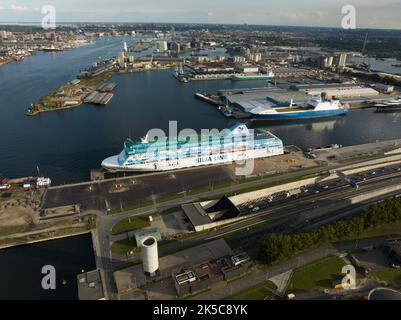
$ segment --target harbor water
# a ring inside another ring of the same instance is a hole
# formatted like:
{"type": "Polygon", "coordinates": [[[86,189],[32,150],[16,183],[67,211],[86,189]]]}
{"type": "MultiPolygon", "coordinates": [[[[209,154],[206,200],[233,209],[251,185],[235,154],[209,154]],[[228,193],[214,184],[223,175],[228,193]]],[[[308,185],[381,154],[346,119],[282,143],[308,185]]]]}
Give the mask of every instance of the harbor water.
{"type": "Polygon", "coordinates": [[[77,281],[76,276],[83,271],[87,272],[96,268],[91,236],[89,233],[84,235],[43,242],[9,248],[0,250],[0,300],[20,299],[41,300],[57,299],[58,300],[78,300],[77,281]],[[49,265],[54,266],[56,273],[56,290],[44,290],[41,284],[43,276],[42,269],[44,265],[49,265]]]}
{"type": "MultiPolygon", "coordinates": [[[[212,93],[225,88],[255,87],[266,86],[266,81],[253,81],[233,82],[229,80],[207,81],[195,81],[188,83],[180,83],[173,78],[170,70],[151,71],[136,73],[115,75],[112,80],[118,84],[113,98],[107,106],[83,105],[78,108],[54,112],[43,113],[33,117],[28,117],[24,114],[28,106],[75,77],[83,69],[89,66],[95,61],[115,55],[122,47],[123,38],[104,38],[93,44],[74,49],[56,53],[37,53],[21,62],[13,62],[0,68],[0,174],[7,178],[35,175],[37,165],[44,175],[51,177],[54,183],[59,184],[88,180],[91,168],[99,168],[102,160],[121,151],[124,139],[128,137],[136,139],[145,135],[149,129],[156,128],[167,130],[169,120],[177,120],[179,129],[190,128],[197,130],[204,128],[213,128],[222,129],[232,125],[233,120],[225,118],[213,107],[195,98],[193,93],[206,91],[212,93]]],[[[386,139],[401,138],[401,114],[375,114],[373,110],[353,110],[347,116],[324,120],[304,121],[289,123],[268,123],[262,125],[282,139],[286,145],[295,144],[301,147],[320,146],[333,143],[348,145],[372,142],[386,139]]]]}

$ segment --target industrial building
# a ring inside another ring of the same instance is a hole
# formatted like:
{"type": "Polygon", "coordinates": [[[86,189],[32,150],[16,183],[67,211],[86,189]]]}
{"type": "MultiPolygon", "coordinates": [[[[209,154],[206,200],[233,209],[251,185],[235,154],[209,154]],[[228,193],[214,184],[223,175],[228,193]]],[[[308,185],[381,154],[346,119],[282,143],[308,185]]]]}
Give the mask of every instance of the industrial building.
{"type": "Polygon", "coordinates": [[[237,72],[244,73],[257,73],[259,72],[259,68],[258,66],[248,65],[237,65],[235,68],[237,72]]]}
{"type": "Polygon", "coordinates": [[[177,53],[179,53],[181,51],[181,47],[180,43],[176,42],[171,42],[170,44],[169,42],[170,50],[177,53]]]}
{"type": "Polygon", "coordinates": [[[100,272],[99,270],[94,270],[88,272],[79,274],[77,277],[78,294],[79,300],[105,300],[102,282],[100,272]]]}
{"type": "Polygon", "coordinates": [[[235,108],[243,112],[249,112],[256,108],[265,108],[267,109],[278,106],[285,106],[290,104],[291,100],[296,104],[301,104],[306,102],[309,98],[307,94],[303,92],[278,88],[263,88],[259,89],[246,89],[228,92],[222,94],[222,99],[227,102],[231,108],[235,108]]]}
{"type": "Polygon", "coordinates": [[[250,267],[252,264],[249,257],[245,252],[234,256],[230,255],[225,256],[185,268],[180,268],[172,274],[174,285],[178,295],[181,296],[191,295],[204,290],[208,288],[212,285],[221,281],[229,281],[238,277],[248,272],[250,267]]]}
{"type": "Polygon", "coordinates": [[[327,98],[330,99],[353,98],[351,97],[373,97],[379,95],[379,92],[371,88],[359,87],[353,87],[349,88],[343,87],[345,88],[321,89],[313,89],[306,91],[310,95],[317,95],[322,93],[323,92],[325,93],[327,98]]]}
{"type": "Polygon", "coordinates": [[[162,53],[162,52],[166,52],[168,49],[168,45],[167,41],[158,41],[157,44],[157,50],[162,53]]]}
{"type": "Polygon", "coordinates": [[[369,87],[364,87],[349,83],[332,83],[330,84],[307,84],[293,85],[288,89],[277,87],[246,89],[235,89],[223,90],[219,92],[222,100],[227,102],[231,108],[235,108],[242,112],[249,112],[257,108],[262,109],[268,109],[278,107],[286,106],[290,105],[291,101],[295,104],[299,105],[303,105],[314,95],[325,93],[327,99],[349,99],[348,103],[355,99],[364,100],[371,98],[379,97],[380,93],[374,89],[369,87]]]}
{"type": "Polygon", "coordinates": [[[186,204],[182,205],[182,210],[189,220],[195,231],[200,231],[210,229],[218,226],[224,224],[231,223],[238,220],[244,219],[245,217],[240,216],[240,212],[238,208],[232,203],[228,197],[224,196],[220,200],[203,203],[196,203],[186,204]]]}
{"type": "MultiPolygon", "coordinates": [[[[314,74],[314,71],[309,69],[295,68],[287,67],[289,68],[277,68],[273,70],[275,77],[275,78],[279,78],[298,77],[309,76],[314,74]]],[[[270,70],[270,68],[264,68],[264,70],[262,66],[261,70],[264,71],[270,70]]]]}
{"type": "Polygon", "coordinates": [[[180,269],[190,268],[197,265],[223,257],[228,256],[232,257],[236,255],[228,245],[224,239],[219,239],[164,256],[159,259],[159,270],[155,276],[151,277],[145,274],[143,265],[139,264],[120,270],[113,272],[118,294],[120,299],[128,299],[133,296],[137,296],[139,292],[145,292],[148,299],[175,299],[177,294],[172,275],[179,273],[180,269]]]}

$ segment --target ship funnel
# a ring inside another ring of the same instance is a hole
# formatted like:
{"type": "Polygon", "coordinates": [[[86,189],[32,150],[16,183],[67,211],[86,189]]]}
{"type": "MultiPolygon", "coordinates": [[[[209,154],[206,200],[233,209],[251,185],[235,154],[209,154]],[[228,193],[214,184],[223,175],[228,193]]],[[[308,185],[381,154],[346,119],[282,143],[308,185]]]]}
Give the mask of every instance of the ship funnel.
{"type": "Polygon", "coordinates": [[[141,138],[141,142],[144,143],[148,143],[148,135],[146,134],[145,136],[141,138]]]}

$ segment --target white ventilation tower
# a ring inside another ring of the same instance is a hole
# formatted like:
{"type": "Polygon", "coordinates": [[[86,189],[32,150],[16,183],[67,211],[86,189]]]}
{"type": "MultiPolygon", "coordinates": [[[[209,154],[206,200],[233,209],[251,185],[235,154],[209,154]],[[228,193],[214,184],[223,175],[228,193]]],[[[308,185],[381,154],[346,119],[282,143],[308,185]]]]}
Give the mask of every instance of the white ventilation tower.
{"type": "Polygon", "coordinates": [[[141,245],[142,249],[141,253],[143,264],[144,273],[150,276],[155,276],[159,268],[158,253],[157,241],[154,237],[150,236],[143,239],[141,245]]]}

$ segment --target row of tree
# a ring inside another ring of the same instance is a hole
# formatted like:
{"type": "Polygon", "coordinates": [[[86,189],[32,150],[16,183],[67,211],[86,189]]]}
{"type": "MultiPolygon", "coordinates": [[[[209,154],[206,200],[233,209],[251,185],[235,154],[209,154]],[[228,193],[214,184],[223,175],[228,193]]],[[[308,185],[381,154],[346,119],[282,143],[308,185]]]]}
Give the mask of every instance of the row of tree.
{"type": "Polygon", "coordinates": [[[348,75],[374,82],[379,83],[387,84],[388,85],[401,86],[401,81],[389,76],[381,76],[375,73],[369,74],[364,73],[356,71],[344,71],[344,73],[348,74],[348,75]]]}
{"type": "Polygon", "coordinates": [[[384,225],[401,223],[401,198],[393,198],[369,207],[363,210],[353,218],[348,220],[341,220],[309,232],[293,234],[270,234],[261,242],[259,250],[259,260],[263,263],[268,264],[289,257],[302,251],[337,241],[344,240],[361,235],[362,233],[379,227],[384,225]]]}

